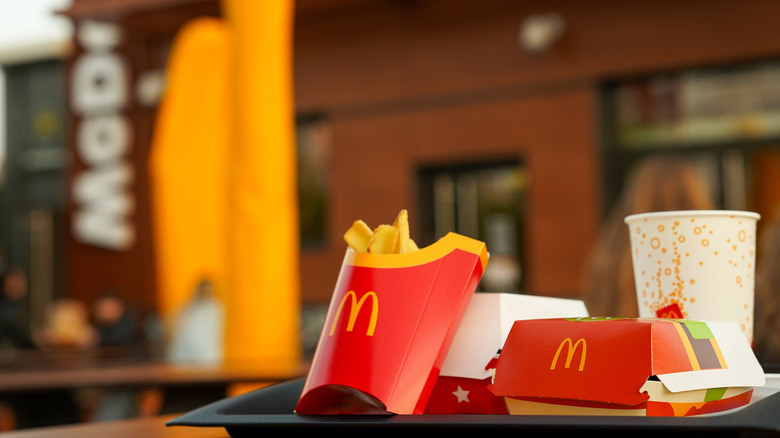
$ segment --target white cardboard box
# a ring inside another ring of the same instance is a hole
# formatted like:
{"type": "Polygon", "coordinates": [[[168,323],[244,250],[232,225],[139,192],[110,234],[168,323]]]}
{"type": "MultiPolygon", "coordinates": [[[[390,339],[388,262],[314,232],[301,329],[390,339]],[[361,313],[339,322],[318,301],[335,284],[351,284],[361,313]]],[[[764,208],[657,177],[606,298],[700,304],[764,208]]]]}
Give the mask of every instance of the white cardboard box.
{"type": "Polygon", "coordinates": [[[584,302],[579,300],[508,293],[495,293],[479,292],[472,297],[454,338],[440,372],[440,376],[461,377],[481,380],[491,377],[491,371],[484,368],[502,347],[515,320],[551,318],[585,317],[589,316],[584,302]]]}

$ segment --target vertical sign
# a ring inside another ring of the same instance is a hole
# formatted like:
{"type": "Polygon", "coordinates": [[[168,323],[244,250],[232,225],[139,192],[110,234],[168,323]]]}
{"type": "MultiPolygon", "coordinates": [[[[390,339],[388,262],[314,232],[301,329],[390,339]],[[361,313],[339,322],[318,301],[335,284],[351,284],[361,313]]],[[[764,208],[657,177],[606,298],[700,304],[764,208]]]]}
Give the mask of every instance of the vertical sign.
{"type": "Polygon", "coordinates": [[[131,189],[134,177],[133,169],[126,157],[131,145],[131,130],[129,122],[124,114],[128,99],[128,73],[125,61],[117,50],[122,38],[120,29],[112,24],[86,20],[77,23],[76,32],[77,41],[83,50],[74,60],[71,72],[71,110],[78,121],[75,126],[75,152],[84,168],[74,175],[71,186],[71,196],[75,208],[71,223],[73,236],[80,243],[118,251],[130,250],[135,241],[135,230],[132,218],[134,207],[131,189]]]}
{"type": "Polygon", "coordinates": [[[161,309],[164,315],[173,316],[186,304],[199,280],[211,279],[226,309],[223,359],[228,362],[263,362],[297,368],[300,357],[299,241],[295,125],[292,97],[292,4],[285,1],[262,2],[225,0],[226,19],[200,18],[188,23],[176,38],[167,70],[167,87],[158,113],[149,165],[151,171],[157,283],[161,309]]]}
{"type": "Polygon", "coordinates": [[[194,297],[194,293],[200,281],[209,281],[217,297],[224,299],[226,288],[225,276],[227,195],[229,189],[226,185],[226,159],[231,143],[229,94],[231,89],[228,74],[230,66],[230,38],[223,20],[203,17],[193,20],[184,26],[176,36],[167,65],[166,89],[158,109],[149,159],[154,245],[156,265],[156,288],[160,313],[172,325],[177,315],[194,297]]]}
{"type": "Polygon", "coordinates": [[[233,75],[232,80],[235,106],[236,136],[231,160],[229,248],[228,268],[230,280],[226,322],[226,355],[228,359],[260,358],[297,364],[300,352],[299,335],[299,239],[294,119],[292,88],[292,37],[294,10],[293,1],[224,0],[225,15],[234,37],[233,75]]]}

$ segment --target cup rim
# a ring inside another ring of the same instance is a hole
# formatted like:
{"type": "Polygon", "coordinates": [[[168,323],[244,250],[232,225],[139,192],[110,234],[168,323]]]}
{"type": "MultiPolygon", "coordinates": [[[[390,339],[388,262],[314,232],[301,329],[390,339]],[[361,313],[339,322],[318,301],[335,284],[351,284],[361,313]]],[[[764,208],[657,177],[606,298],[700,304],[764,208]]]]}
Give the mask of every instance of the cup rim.
{"type": "Polygon", "coordinates": [[[679,210],[675,211],[663,211],[632,214],[625,217],[624,222],[628,224],[628,223],[641,218],[658,218],[678,216],[736,216],[759,220],[761,217],[759,213],[749,211],[733,210],[679,210]]]}

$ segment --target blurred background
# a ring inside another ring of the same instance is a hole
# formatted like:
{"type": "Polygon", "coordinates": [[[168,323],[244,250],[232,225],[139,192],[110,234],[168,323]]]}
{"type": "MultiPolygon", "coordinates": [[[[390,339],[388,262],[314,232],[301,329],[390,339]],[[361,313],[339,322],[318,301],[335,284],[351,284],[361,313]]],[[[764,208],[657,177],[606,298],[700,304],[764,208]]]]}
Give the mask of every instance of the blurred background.
{"type": "MultiPolygon", "coordinates": [[[[313,351],[344,251],[343,232],[358,218],[372,226],[391,222],[400,209],[409,209],[412,236],[423,247],[451,230],[485,241],[492,257],[480,289],[572,298],[582,298],[588,259],[600,226],[636,164],[648,156],[673,152],[694,162],[718,208],[751,210],[762,214],[759,230],[774,219],[780,196],[780,4],[768,0],[660,1],[648,2],[601,1],[427,0],[296,0],[292,50],[300,239],[301,349],[305,357],[313,351]]],[[[166,69],[174,39],[185,24],[198,17],[222,17],[218,0],[0,0],[0,64],[4,86],[0,90],[0,141],[2,156],[2,266],[20,266],[27,275],[28,292],[24,307],[26,329],[31,333],[44,326],[53,304],[65,299],[91,306],[109,290],[120,296],[143,322],[159,310],[148,162],[158,106],[166,88],[166,69]],[[132,175],[87,199],[74,189],[75,181],[91,170],[76,147],[83,117],[73,105],[80,83],[74,67],[86,52],[106,49],[123,67],[123,75],[90,78],[123,88],[128,99],[108,110],[125,121],[127,129],[110,133],[128,138],[129,146],[112,158],[132,175]],[[78,234],[72,223],[86,201],[109,213],[112,233],[78,234]],[[82,23],[111,23],[111,47],[86,47],[75,31],[82,23]]]]}

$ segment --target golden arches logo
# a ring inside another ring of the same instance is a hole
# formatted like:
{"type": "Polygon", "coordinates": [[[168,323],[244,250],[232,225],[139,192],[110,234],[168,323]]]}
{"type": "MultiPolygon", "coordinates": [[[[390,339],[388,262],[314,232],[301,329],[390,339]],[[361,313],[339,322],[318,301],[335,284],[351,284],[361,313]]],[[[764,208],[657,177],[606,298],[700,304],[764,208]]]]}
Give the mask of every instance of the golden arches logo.
{"type": "Polygon", "coordinates": [[[367,298],[372,297],[372,308],[368,328],[367,326],[366,336],[373,336],[378,318],[378,308],[379,304],[378,297],[375,292],[371,291],[367,292],[358,300],[355,292],[350,290],[343,297],[338,307],[329,332],[330,337],[334,334],[336,326],[345,304],[348,298],[351,298],[349,316],[346,330],[351,332],[353,328],[358,315],[367,298]]]}
{"type": "Polygon", "coordinates": [[[557,362],[561,352],[564,346],[567,346],[566,360],[564,364],[564,368],[569,368],[571,364],[574,354],[580,345],[582,346],[578,371],[583,371],[585,364],[587,352],[587,344],[584,338],[580,338],[574,343],[572,339],[567,337],[560,344],[555,354],[551,363],[550,369],[553,370],[556,368],[557,362]]]}

